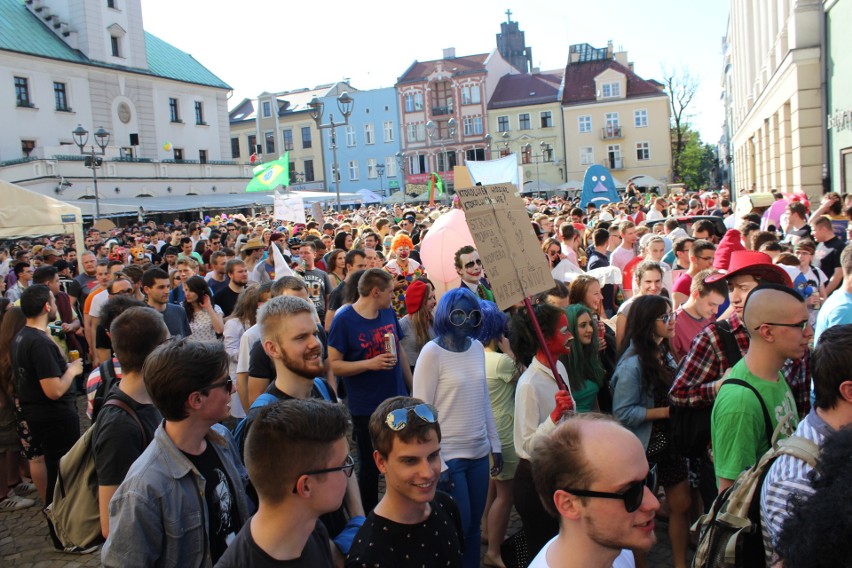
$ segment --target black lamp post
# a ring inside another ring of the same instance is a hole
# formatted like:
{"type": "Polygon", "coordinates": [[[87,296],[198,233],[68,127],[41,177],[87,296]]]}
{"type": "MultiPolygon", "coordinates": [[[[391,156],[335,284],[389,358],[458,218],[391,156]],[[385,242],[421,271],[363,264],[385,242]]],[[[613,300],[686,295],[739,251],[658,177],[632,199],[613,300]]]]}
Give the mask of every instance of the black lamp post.
{"type": "MultiPolygon", "coordinates": [[[[90,155],[85,157],[85,165],[92,169],[93,183],[94,188],[96,209],[94,218],[96,222],[100,218],[99,200],[96,170],[102,165],[103,159],[96,155],[95,145],[90,146],[90,155]]],[[[72,133],[75,144],[80,148],[81,154],[86,154],[85,148],[88,141],[89,132],[78,124],[78,127],[72,133]]],[[[110,133],[101,126],[94,134],[95,141],[100,150],[101,155],[105,155],[105,148],[109,145],[110,133]]]]}
{"type": "Polygon", "coordinates": [[[377,175],[379,176],[380,182],[380,190],[382,195],[384,196],[383,183],[383,177],[385,173],[385,165],[383,164],[377,164],[376,167],[377,175]]]}
{"type": "Polygon", "coordinates": [[[345,121],[335,123],[333,114],[329,113],[329,122],[322,125],[324,107],[324,103],[315,96],[308,105],[310,109],[310,116],[315,120],[317,129],[320,130],[330,129],[332,136],[333,166],[333,172],[336,190],[336,195],[338,210],[341,210],[340,186],[339,173],[339,166],[337,158],[336,127],[348,124],[354,105],[354,99],[345,91],[338,96],[337,101],[338,108],[345,121]]]}

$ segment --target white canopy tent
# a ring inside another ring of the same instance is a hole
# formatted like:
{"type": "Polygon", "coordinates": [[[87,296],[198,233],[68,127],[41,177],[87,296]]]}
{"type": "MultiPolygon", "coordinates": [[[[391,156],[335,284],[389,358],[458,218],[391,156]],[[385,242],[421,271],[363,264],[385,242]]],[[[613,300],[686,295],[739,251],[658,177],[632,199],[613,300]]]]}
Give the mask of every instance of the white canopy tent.
{"type": "Polygon", "coordinates": [[[33,192],[15,184],[0,180],[0,191],[3,197],[3,207],[0,207],[0,238],[10,239],[60,234],[73,234],[75,241],[75,248],[82,251],[83,241],[82,213],[80,208],[65,202],[33,192]]]}

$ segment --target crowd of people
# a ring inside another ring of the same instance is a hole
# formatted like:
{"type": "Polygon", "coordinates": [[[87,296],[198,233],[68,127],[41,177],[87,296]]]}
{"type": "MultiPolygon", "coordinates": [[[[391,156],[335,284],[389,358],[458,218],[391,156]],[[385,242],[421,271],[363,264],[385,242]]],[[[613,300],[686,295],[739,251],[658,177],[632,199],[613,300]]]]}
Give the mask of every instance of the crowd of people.
{"type": "MultiPolygon", "coordinates": [[[[191,222],[135,223],[108,231],[88,230],[81,244],[64,235],[10,242],[0,248],[0,452],[0,512],[46,506],[50,539],[57,551],[100,554],[104,566],[507,566],[506,549],[523,539],[533,567],[646,566],[655,540],[655,518],[666,518],[674,567],[686,568],[696,537],[689,526],[780,438],[796,434],[822,446],[852,421],[852,290],[852,245],[848,245],[852,197],[828,193],[811,212],[806,199],[789,199],[780,221],[734,213],[727,190],[660,196],[628,189],[623,202],[583,208],[569,198],[525,198],[531,224],[554,276],[553,288],[535,296],[532,307],[498,308],[481,259],[473,243],[452,243],[455,284],[434,280],[419,253],[433,223],[453,207],[365,207],[299,223],[224,214],[191,222]],[[76,396],[86,396],[100,533],[89,542],[69,542],[51,511],[61,461],[82,433],[76,396]],[[506,535],[513,507],[524,531],[506,535]]],[[[802,567],[804,545],[791,543],[808,513],[807,496],[828,485],[803,461],[787,455],[773,464],[760,494],[767,563],[802,567]]]]}

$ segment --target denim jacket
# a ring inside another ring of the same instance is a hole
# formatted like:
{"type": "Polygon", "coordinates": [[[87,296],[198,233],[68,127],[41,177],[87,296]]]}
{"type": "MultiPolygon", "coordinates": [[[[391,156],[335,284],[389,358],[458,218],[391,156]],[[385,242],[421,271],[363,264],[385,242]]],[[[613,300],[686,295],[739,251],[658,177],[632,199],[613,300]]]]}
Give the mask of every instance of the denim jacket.
{"type": "MultiPolygon", "coordinates": [[[[204,496],[205,480],[194,466],[174,444],[160,424],[152,442],[130,468],[126,477],[109,503],[109,536],[101,551],[102,566],[127,568],[140,567],[211,568],[212,564],[208,536],[208,512],[204,496]]],[[[243,480],[235,464],[240,461],[225,437],[211,429],[206,438],[218,455],[235,490],[236,511],[243,523],[248,520],[250,513],[243,480]]]]}
{"type": "Polygon", "coordinates": [[[630,346],[618,363],[610,383],[613,394],[613,414],[625,427],[635,433],[647,451],[653,422],[646,420],[646,411],[654,406],[653,394],[644,388],[642,377],[641,365],[637,355],[630,346]]]}

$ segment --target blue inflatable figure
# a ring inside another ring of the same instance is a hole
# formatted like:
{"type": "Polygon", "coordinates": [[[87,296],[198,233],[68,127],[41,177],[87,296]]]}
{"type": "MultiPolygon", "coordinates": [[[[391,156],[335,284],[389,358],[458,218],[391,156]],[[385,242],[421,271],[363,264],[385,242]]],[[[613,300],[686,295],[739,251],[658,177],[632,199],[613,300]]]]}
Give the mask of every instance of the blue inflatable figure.
{"type": "Polygon", "coordinates": [[[603,166],[595,164],[589,167],[584,174],[583,185],[580,207],[585,208],[590,202],[599,208],[608,203],[616,203],[620,201],[620,198],[609,170],[603,166]]]}

